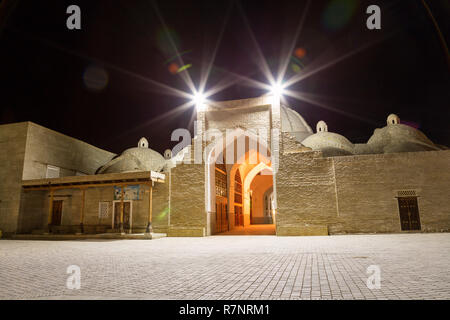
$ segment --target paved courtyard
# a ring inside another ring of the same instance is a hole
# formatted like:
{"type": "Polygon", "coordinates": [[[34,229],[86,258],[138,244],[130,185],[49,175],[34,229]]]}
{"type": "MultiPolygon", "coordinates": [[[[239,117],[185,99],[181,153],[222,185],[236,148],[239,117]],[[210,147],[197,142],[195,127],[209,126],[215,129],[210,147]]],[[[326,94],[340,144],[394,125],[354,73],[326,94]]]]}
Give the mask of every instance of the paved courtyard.
{"type": "Polygon", "coordinates": [[[158,299],[450,299],[450,234],[431,234],[358,235],[319,237],[231,236],[217,236],[202,238],[164,238],[156,240],[118,240],[44,241],[0,240],[0,299],[41,299],[72,298],[91,299],[96,298],[111,299],[115,298],[158,299]],[[81,270],[81,290],[66,289],[67,270],[68,265],[78,265],[81,270]],[[378,265],[381,271],[381,289],[368,289],[366,282],[369,275],[365,272],[370,265],[378,265]]]}

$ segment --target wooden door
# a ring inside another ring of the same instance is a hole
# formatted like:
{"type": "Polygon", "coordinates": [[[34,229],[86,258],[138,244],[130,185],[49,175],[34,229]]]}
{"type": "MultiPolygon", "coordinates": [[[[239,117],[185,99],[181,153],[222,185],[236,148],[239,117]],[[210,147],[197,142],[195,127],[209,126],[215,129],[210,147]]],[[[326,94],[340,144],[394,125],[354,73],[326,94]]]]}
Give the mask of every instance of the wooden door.
{"type": "Polygon", "coordinates": [[[123,221],[123,226],[124,230],[128,230],[131,229],[131,203],[129,202],[124,202],[124,206],[123,221]]]}
{"type": "Polygon", "coordinates": [[[421,230],[420,218],[418,208],[417,197],[399,197],[398,199],[400,219],[401,223],[401,227],[402,231],[413,230],[421,230]]]}
{"type": "Polygon", "coordinates": [[[222,197],[216,197],[216,233],[218,233],[228,231],[228,222],[227,205],[226,203],[227,199],[222,197]]]}
{"type": "MultiPolygon", "coordinates": [[[[124,209],[123,220],[123,227],[125,230],[130,229],[131,223],[131,202],[127,201],[125,202],[124,200],[123,204],[124,206],[123,211],[124,209]]],[[[121,208],[121,202],[115,202],[114,205],[114,229],[116,229],[120,228],[121,208]]]]}
{"type": "Polygon", "coordinates": [[[61,225],[62,217],[62,208],[63,200],[54,200],[52,206],[52,220],[51,224],[55,226],[59,226],[61,225]]]}
{"type": "Polygon", "coordinates": [[[115,202],[114,205],[114,229],[119,229],[120,227],[120,221],[121,207],[121,203],[119,202],[115,202]]]}
{"type": "Polygon", "coordinates": [[[221,228],[221,232],[229,231],[228,230],[228,214],[227,205],[226,203],[222,203],[222,217],[221,228]]]}
{"type": "Polygon", "coordinates": [[[235,206],[235,226],[243,226],[243,220],[242,207],[240,206],[235,206]]]}

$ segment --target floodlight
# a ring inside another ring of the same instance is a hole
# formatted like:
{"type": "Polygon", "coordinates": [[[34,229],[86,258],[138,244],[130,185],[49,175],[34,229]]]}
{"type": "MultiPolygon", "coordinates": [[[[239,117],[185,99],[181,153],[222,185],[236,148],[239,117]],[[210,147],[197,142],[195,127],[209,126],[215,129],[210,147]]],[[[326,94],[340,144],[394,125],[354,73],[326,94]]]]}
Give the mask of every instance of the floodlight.
{"type": "Polygon", "coordinates": [[[279,97],[284,93],[284,89],[283,85],[280,84],[282,83],[276,83],[272,84],[271,88],[270,92],[271,90],[272,95],[279,97]]]}
{"type": "Polygon", "coordinates": [[[197,92],[193,95],[192,100],[197,109],[198,110],[202,110],[204,107],[206,100],[205,96],[201,92],[197,92]]]}

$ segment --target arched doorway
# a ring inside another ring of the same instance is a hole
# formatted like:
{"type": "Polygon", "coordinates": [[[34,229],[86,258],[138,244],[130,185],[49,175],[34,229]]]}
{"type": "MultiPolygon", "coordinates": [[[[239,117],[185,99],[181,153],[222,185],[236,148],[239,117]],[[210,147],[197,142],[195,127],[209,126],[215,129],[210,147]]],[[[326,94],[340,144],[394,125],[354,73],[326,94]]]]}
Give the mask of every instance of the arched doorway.
{"type": "Polygon", "coordinates": [[[251,182],[249,187],[250,189],[250,213],[251,211],[250,220],[250,225],[268,225],[273,224],[273,212],[272,208],[273,190],[273,178],[271,170],[269,170],[266,172],[263,170],[256,175],[251,182]]]}
{"type": "Polygon", "coordinates": [[[263,226],[262,234],[275,234],[275,219],[272,219],[272,215],[275,211],[274,205],[266,205],[264,195],[268,189],[273,188],[274,178],[271,167],[270,154],[266,146],[245,131],[241,130],[240,135],[230,140],[216,141],[211,143],[206,163],[206,188],[207,226],[209,230],[208,234],[235,234],[239,231],[246,235],[250,228],[254,232],[248,234],[258,234],[257,226],[263,226]],[[229,149],[238,150],[237,142],[241,138],[245,146],[241,149],[241,153],[230,157],[229,149]],[[266,212],[270,212],[270,218],[266,218],[266,212]],[[270,224],[271,228],[267,228],[270,224]]]}
{"type": "Polygon", "coordinates": [[[274,222],[274,203],[273,190],[273,186],[272,186],[266,190],[263,197],[264,199],[264,217],[265,223],[273,224],[274,222]]]}

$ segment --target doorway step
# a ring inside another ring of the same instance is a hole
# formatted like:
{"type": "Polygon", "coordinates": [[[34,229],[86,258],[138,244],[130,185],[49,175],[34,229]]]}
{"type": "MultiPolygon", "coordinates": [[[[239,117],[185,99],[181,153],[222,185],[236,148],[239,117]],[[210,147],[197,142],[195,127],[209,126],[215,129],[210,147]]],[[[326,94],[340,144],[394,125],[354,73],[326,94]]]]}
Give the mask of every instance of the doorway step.
{"type": "Polygon", "coordinates": [[[113,239],[131,239],[138,240],[136,239],[145,240],[149,240],[162,238],[168,236],[164,233],[152,233],[148,234],[142,233],[127,234],[115,233],[104,233],[102,234],[20,234],[12,235],[10,239],[19,240],[75,240],[98,239],[106,239],[104,240],[113,239]]]}

